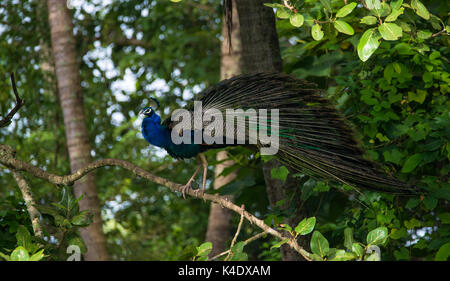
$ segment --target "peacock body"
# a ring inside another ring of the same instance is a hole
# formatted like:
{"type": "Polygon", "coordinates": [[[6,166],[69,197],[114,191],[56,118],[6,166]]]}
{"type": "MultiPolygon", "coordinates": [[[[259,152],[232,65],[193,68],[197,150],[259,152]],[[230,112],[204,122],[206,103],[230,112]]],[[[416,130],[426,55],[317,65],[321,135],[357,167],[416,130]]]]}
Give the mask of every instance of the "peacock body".
{"type": "MultiPolygon", "coordinates": [[[[186,107],[194,120],[194,101],[201,101],[203,114],[210,109],[214,109],[224,114],[227,109],[278,109],[279,124],[277,128],[279,140],[278,152],[275,156],[285,165],[297,171],[310,173],[318,177],[332,180],[354,186],[378,191],[402,194],[411,194],[416,190],[405,183],[387,175],[373,162],[364,158],[364,153],[355,138],[352,128],[340,113],[333,107],[329,101],[321,96],[321,92],[314,84],[279,73],[259,73],[238,76],[225,80],[201,92],[191,104],[186,107]]],[[[185,143],[175,144],[172,140],[171,134],[177,123],[172,117],[161,122],[161,118],[152,107],[148,107],[143,110],[145,117],[142,123],[142,133],[144,137],[150,144],[163,148],[172,156],[178,158],[190,158],[210,149],[221,148],[232,145],[239,145],[235,142],[227,144],[225,140],[225,131],[214,131],[214,135],[223,137],[223,143],[185,143]]],[[[176,132],[180,135],[188,134],[193,141],[196,129],[176,132]]],[[[244,126],[250,133],[251,123],[247,120],[235,127],[244,126]]],[[[266,145],[257,140],[253,145],[244,144],[260,149],[266,145]]],[[[203,122],[201,129],[205,129],[211,122],[203,122]]]]}

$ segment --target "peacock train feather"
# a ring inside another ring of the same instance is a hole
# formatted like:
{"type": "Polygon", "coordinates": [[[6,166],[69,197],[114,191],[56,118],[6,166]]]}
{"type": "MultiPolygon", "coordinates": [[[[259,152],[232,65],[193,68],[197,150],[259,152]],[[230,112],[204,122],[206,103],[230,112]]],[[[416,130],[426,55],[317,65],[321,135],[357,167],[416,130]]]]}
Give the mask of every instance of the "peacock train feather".
{"type": "MultiPolygon", "coordinates": [[[[377,191],[401,194],[415,194],[417,189],[388,175],[373,162],[364,158],[364,154],[354,137],[354,133],[351,126],[329,101],[321,96],[321,92],[314,84],[279,73],[259,73],[238,76],[222,81],[198,94],[194,101],[201,101],[203,113],[212,108],[216,109],[225,115],[226,109],[279,109],[279,145],[278,152],[275,156],[282,163],[297,171],[312,174],[318,177],[343,183],[355,187],[359,187],[377,191]]],[[[166,149],[171,156],[178,158],[189,158],[210,149],[222,148],[233,144],[175,144],[171,139],[171,132],[177,123],[168,118],[163,122],[150,106],[143,111],[145,117],[142,124],[142,132],[146,140],[152,144],[166,149]]],[[[235,127],[244,126],[247,132],[254,127],[251,121],[245,119],[235,127]]],[[[186,107],[194,120],[194,105],[192,103],[186,107]]],[[[253,147],[260,148],[265,146],[257,140],[253,147]]],[[[207,127],[210,122],[203,122],[203,129],[207,127]]],[[[189,133],[193,136],[195,132],[179,132],[180,134],[189,133]]],[[[224,132],[214,132],[215,136],[219,134],[225,135],[224,132]]],[[[269,132],[275,128],[268,127],[269,132]]],[[[247,142],[250,136],[246,136],[247,142]]]]}

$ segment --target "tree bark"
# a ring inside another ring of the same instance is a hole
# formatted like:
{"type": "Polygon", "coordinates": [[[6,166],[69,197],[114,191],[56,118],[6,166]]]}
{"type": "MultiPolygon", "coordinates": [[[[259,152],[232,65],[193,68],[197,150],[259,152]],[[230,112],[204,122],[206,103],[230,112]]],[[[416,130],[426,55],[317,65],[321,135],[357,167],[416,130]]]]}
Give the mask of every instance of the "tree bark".
{"type": "MultiPolygon", "coordinates": [[[[54,60],[58,92],[63,114],[71,171],[73,172],[91,162],[91,150],[86,122],[79,71],[79,62],[77,61],[76,44],[73,32],[72,16],[66,5],[66,1],[56,0],[47,0],[52,46],[52,51],[54,60]]],[[[97,192],[95,174],[91,173],[83,178],[75,182],[74,187],[74,192],[76,197],[83,195],[83,199],[79,203],[81,210],[88,210],[94,214],[94,221],[89,227],[81,229],[81,235],[86,245],[88,250],[84,257],[85,260],[108,260],[105,237],[102,228],[101,214],[97,192]]]]}
{"type": "MultiPolygon", "coordinates": [[[[229,78],[233,76],[241,74],[241,47],[239,25],[239,20],[235,3],[233,3],[231,36],[231,42],[229,42],[228,31],[225,16],[223,21],[222,32],[223,40],[221,46],[221,80],[229,78]]],[[[227,244],[231,237],[231,220],[232,212],[228,209],[224,208],[216,203],[212,203],[211,205],[206,236],[206,241],[212,242],[213,247],[209,256],[212,257],[226,250],[227,244]]],[[[234,164],[233,160],[228,160],[215,166],[215,174],[214,189],[218,189],[235,179],[237,175],[237,171],[231,173],[224,177],[220,176],[224,169],[234,164]]],[[[228,159],[227,151],[221,151],[217,153],[216,159],[220,161],[228,159]]],[[[227,196],[231,202],[233,196],[227,196]]]]}
{"type": "MultiPolygon", "coordinates": [[[[275,24],[275,20],[272,8],[264,6],[265,0],[240,0],[236,2],[239,17],[242,47],[243,73],[250,73],[274,71],[282,72],[282,63],[279,44],[275,24]]],[[[273,208],[278,201],[284,199],[285,203],[280,208],[288,208],[290,204],[295,204],[296,212],[294,215],[287,219],[287,223],[295,226],[300,220],[306,216],[306,212],[302,207],[300,185],[290,174],[285,182],[271,178],[271,169],[278,168],[282,165],[276,160],[271,160],[263,164],[263,171],[267,189],[268,199],[273,208]],[[288,198],[287,194],[293,194],[292,199],[288,198]]],[[[281,250],[283,260],[304,260],[301,256],[286,245],[282,245],[281,250]]],[[[299,242],[301,246],[307,249],[309,243],[306,238],[299,242]]]]}

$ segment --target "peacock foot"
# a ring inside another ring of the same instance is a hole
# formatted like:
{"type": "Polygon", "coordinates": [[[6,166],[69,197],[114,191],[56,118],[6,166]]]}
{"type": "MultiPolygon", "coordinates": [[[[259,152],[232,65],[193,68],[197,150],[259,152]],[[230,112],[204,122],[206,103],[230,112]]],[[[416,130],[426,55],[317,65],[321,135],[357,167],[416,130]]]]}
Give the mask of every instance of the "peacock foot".
{"type": "Polygon", "coordinates": [[[191,184],[191,182],[188,182],[187,184],[182,187],[181,188],[181,192],[184,199],[186,199],[185,195],[186,191],[189,191],[187,190],[192,189],[191,184]]]}
{"type": "Polygon", "coordinates": [[[200,188],[194,190],[192,187],[192,181],[189,181],[187,184],[181,187],[181,192],[184,199],[186,199],[185,195],[188,190],[193,190],[196,197],[202,196],[204,194],[205,190],[205,188],[204,187],[200,188]]]}
{"type": "Polygon", "coordinates": [[[195,195],[197,196],[195,197],[203,196],[205,192],[205,188],[201,187],[203,188],[201,188],[194,190],[195,195]]]}

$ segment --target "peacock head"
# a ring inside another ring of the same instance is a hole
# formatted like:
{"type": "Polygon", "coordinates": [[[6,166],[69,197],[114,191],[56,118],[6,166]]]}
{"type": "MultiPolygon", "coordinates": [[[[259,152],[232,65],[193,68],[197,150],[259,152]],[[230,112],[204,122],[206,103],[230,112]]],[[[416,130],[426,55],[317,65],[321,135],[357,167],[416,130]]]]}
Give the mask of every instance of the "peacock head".
{"type": "Polygon", "coordinates": [[[159,101],[156,99],[151,97],[150,99],[155,103],[150,106],[146,107],[140,111],[140,115],[141,114],[147,117],[152,117],[155,113],[156,110],[159,109],[160,105],[159,101]]]}
{"type": "Polygon", "coordinates": [[[155,112],[153,108],[151,107],[146,107],[142,110],[141,110],[140,114],[141,114],[147,117],[151,117],[154,113],[155,112]]]}

